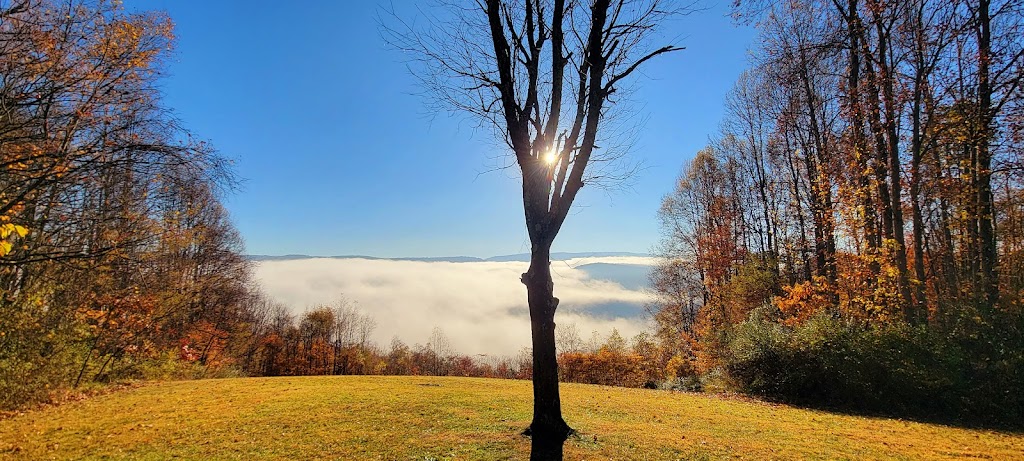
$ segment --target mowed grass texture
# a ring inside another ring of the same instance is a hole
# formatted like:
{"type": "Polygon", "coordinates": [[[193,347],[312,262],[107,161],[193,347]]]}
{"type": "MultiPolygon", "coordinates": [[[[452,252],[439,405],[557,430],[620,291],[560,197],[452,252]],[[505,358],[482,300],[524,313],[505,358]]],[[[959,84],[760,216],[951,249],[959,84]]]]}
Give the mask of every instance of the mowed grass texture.
{"type": "MultiPolygon", "coordinates": [[[[462,378],[330,376],[207,380],[157,383],[27,413],[0,421],[0,459],[319,459],[469,460],[528,459],[529,441],[518,433],[530,423],[532,389],[527,381],[462,378]]],[[[709,459],[1024,459],[1024,435],[965,429],[896,420],[856,417],[706,395],[567,384],[562,386],[564,412],[569,423],[581,433],[566,442],[566,459],[621,460],[709,459]]]]}

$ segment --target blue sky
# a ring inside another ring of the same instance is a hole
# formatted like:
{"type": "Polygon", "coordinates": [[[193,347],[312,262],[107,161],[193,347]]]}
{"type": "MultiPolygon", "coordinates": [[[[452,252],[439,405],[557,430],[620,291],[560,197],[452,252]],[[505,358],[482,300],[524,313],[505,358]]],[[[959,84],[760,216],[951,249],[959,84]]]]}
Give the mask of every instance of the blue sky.
{"type": "MultiPolygon", "coordinates": [[[[414,77],[409,74],[400,54],[387,49],[377,30],[377,2],[320,0],[297,2],[261,1],[127,0],[127,8],[167,10],[176,25],[177,46],[162,85],[167,103],[190,130],[236,161],[236,171],[244,181],[242,189],[225,200],[251,254],[367,255],[384,257],[465,255],[482,257],[528,251],[518,179],[510,172],[488,172],[504,152],[486,130],[477,131],[471,118],[427,113],[414,77]]],[[[704,3],[707,9],[669,23],[665,32],[687,49],[652,62],[637,81],[636,116],[647,120],[631,155],[646,167],[634,177],[630,188],[613,192],[584,188],[555,244],[555,251],[649,251],[658,239],[657,208],[684,164],[719,126],[725,94],[745,66],[754,35],[752,29],[736,27],[726,15],[729,1],[704,3]]],[[[397,11],[414,13],[414,0],[394,0],[397,11]]]]}

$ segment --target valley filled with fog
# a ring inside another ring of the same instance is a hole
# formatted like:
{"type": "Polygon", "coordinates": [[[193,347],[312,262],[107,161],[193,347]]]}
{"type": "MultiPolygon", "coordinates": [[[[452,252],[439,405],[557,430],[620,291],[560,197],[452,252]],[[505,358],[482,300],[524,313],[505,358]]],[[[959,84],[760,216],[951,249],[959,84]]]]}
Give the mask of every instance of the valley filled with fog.
{"type": "MultiPolygon", "coordinates": [[[[517,353],[530,342],[530,329],[525,286],[518,280],[529,264],[519,255],[484,259],[471,258],[379,259],[359,257],[318,258],[301,256],[270,258],[257,257],[255,274],[267,295],[284,304],[296,315],[320,305],[334,305],[343,299],[354,304],[377,322],[371,338],[380,345],[386,347],[394,336],[409,344],[426,343],[435,327],[440,327],[458,353],[510,356],[517,353]]],[[[564,254],[551,262],[555,294],[560,300],[555,322],[561,327],[574,328],[585,342],[596,334],[603,339],[616,329],[627,339],[646,329],[648,321],[644,309],[651,296],[647,288],[647,275],[655,259],[640,255],[564,254]]]]}

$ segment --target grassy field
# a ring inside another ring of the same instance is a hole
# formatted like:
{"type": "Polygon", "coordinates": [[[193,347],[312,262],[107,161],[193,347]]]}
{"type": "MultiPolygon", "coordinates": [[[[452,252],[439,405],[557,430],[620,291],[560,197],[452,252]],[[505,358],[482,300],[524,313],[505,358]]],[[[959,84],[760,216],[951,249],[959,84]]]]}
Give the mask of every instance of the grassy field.
{"type": "MultiPolygon", "coordinates": [[[[157,383],[35,411],[0,421],[0,458],[13,459],[385,459],[408,460],[475,459],[527,459],[530,442],[517,434],[530,422],[530,383],[523,381],[462,378],[345,376],[232,379],[157,383]]],[[[894,420],[855,417],[705,395],[569,384],[563,385],[563,403],[568,422],[582,433],[566,443],[566,459],[623,460],[702,459],[1024,459],[1024,435],[972,430],[894,420]]]]}

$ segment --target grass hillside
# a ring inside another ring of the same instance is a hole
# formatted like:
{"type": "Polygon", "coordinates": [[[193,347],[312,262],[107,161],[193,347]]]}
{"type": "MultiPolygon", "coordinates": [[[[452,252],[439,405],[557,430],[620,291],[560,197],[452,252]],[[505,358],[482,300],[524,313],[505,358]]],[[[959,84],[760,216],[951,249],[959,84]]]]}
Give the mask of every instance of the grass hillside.
{"type": "MultiPolygon", "coordinates": [[[[517,434],[530,422],[530,382],[464,378],[331,376],[205,380],[151,384],[0,420],[0,458],[11,459],[302,459],[306,458],[426,460],[439,459],[527,459],[530,442],[517,434]]],[[[567,384],[563,386],[563,403],[568,422],[582,433],[566,443],[566,459],[660,460],[665,459],[1024,459],[1024,435],[972,430],[896,420],[856,417],[698,394],[567,384]]]]}

